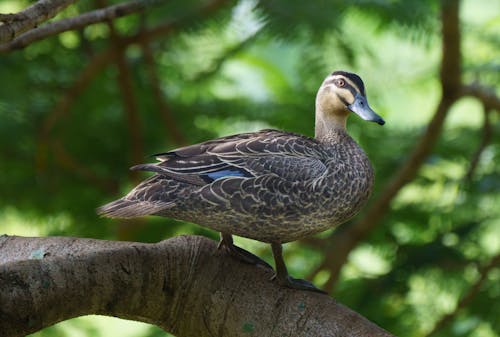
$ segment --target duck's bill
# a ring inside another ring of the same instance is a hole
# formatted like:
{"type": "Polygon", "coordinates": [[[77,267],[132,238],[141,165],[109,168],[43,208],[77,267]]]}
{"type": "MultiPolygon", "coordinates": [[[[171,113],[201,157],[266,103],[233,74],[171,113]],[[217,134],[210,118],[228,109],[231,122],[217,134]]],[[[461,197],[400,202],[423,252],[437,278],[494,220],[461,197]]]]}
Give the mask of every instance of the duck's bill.
{"type": "Polygon", "coordinates": [[[353,103],[347,106],[348,109],[353,112],[360,116],[362,119],[378,123],[380,125],[384,125],[385,121],[376,113],[372,110],[367,101],[365,97],[359,94],[357,94],[353,103]]]}

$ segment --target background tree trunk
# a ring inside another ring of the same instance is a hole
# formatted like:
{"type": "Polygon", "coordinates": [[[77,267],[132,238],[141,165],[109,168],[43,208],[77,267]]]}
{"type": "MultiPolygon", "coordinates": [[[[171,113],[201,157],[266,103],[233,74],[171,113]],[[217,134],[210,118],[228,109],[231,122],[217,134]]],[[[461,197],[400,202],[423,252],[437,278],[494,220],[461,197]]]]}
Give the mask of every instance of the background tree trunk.
{"type": "Polygon", "coordinates": [[[217,251],[215,242],[199,236],[180,236],[155,244],[148,244],[62,237],[32,238],[1,236],[0,242],[0,336],[23,336],[63,320],[87,314],[99,314],[146,322],[156,325],[178,336],[297,336],[392,336],[363,317],[338,303],[327,295],[281,288],[270,280],[273,271],[259,267],[243,264],[217,251]]]}

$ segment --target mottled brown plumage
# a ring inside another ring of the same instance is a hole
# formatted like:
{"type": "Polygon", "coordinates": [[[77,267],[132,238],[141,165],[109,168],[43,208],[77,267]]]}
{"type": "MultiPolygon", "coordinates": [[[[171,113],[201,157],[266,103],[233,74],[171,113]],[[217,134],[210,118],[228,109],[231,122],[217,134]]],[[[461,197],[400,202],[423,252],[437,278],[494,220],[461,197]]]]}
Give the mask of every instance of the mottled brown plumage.
{"type": "Polygon", "coordinates": [[[383,120],[371,110],[366,101],[363,82],[357,75],[345,72],[335,72],[326,78],[319,90],[316,101],[316,138],[271,129],[229,136],[189,146],[158,155],[159,163],[138,165],[131,169],[150,171],[156,174],[140,184],[124,197],[100,208],[98,213],[111,217],[131,217],[149,215],[157,215],[195,222],[223,233],[222,244],[232,253],[247,261],[253,261],[255,257],[232,246],[231,234],[247,237],[272,244],[277,266],[277,279],[284,285],[304,289],[313,289],[311,284],[288,277],[281,255],[281,243],[292,241],[328,229],[346,221],[358,212],[370,195],[373,184],[373,171],[365,153],[347,133],[345,125],[350,110],[364,118],[382,124],[383,120]]]}

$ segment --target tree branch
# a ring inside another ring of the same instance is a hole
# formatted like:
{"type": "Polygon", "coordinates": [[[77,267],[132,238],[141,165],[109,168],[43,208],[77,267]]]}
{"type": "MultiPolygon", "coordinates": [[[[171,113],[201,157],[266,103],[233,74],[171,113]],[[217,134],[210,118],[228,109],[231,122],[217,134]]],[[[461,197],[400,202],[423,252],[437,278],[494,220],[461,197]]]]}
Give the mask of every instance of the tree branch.
{"type": "MultiPolygon", "coordinates": [[[[72,86],[68,88],[57,103],[54,109],[45,119],[39,132],[36,156],[36,168],[38,173],[42,173],[46,169],[49,152],[51,148],[51,144],[58,144],[58,148],[52,148],[52,150],[63,150],[57,153],[59,161],[65,167],[70,167],[76,163],[72,158],[70,153],[66,152],[59,143],[51,141],[53,131],[57,123],[70,112],[71,106],[81,92],[88,86],[98,73],[114,59],[117,48],[111,47],[94,56],[82,71],[77,79],[72,86]],[[64,153],[64,157],[60,155],[64,153]]],[[[164,23],[148,30],[142,30],[138,33],[127,37],[120,37],[120,49],[134,43],[147,43],[150,39],[169,34],[187,21],[193,20],[193,15],[164,23]]],[[[195,16],[206,16],[218,9],[228,1],[226,0],[214,0],[198,8],[195,16]]],[[[93,183],[102,179],[96,177],[91,170],[77,170],[83,178],[93,183]]],[[[116,188],[114,183],[112,184],[98,184],[108,190],[116,188]]],[[[137,152],[142,154],[142,150],[137,152]]]]}
{"type": "Polygon", "coordinates": [[[232,46],[225,51],[221,56],[214,60],[212,66],[208,69],[199,73],[194,77],[193,82],[198,82],[203,81],[208,79],[214,75],[217,74],[224,64],[228,60],[235,55],[246,48],[250,43],[254,41],[257,36],[258,36],[259,32],[257,32],[232,46]]]}
{"type": "Polygon", "coordinates": [[[154,97],[167,134],[170,139],[174,144],[179,145],[186,143],[186,139],[177,126],[174,116],[162,92],[160,85],[160,81],[157,70],[150,44],[150,41],[144,41],[141,46],[152,92],[154,97]]]}
{"type": "MultiPolygon", "coordinates": [[[[107,19],[106,23],[110,30],[110,42],[116,52],[114,54],[115,65],[118,71],[116,82],[122,97],[123,108],[126,114],[126,118],[129,131],[131,146],[131,162],[134,164],[141,162],[144,156],[144,146],[141,121],[140,121],[138,105],[134,93],[132,76],[126,58],[126,46],[122,46],[122,37],[117,33],[112,20],[107,19]]],[[[139,173],[135,171],[130,171],[130,178],[136,183],[138,183],[139,177],[139,173]]],[[[101,7],[106,4],[106,0],[96,0],[101,7]]]]}
{"type": "MultiPolygon", "coordinates": [[[[37,170],[40,172],[44,170],[46,166],[50,138],[50,134],[58,121],[69,112],[71,106],[81,91],[88,86],[88,85],[103,68],[108,65],[115,56],[116,49],[112,48],[108,49],[96,55],[81,72],[79,77],[69,89],[61,97],[51,114],[44,120],[40,133],[36,161],[37,170]]],[[[150,39],[169,34],[184,23],[193,19],[193,16],[182,18],[164,23],[148,30],[142,30],[136,34],[125,37],[121,37],[120,42],[122,48],[131,44],[138,43],[147,43],[150,39]]],[[[228,1],[226,0],[213,0],[198,9],[197,14],[201,16],[206,16],[218,9],[228,1]]]]}
{"type": "Polygon", "coordinates": [[[71,87],[68,88],[60,98],[51,113],[49,113],[42,123],[38,136],[36,156],[36,168],[37,174],[43,174],[47,167],[49,152],[52,150],[58,162],[64,167],[72,170],[91,183],[95,184],[107,192],[116,191],[116,183],[98,177],[90,168],[86,168],[82,163],[78,163],[64,148],[61,142],[54,138],[54,129],[58,121],[68,114],[72,105],[81,93],[95,77],[110,61],[114,54],[114,50],[110,49],[108,51],[98,54],[87,64],[71,87]]]}
{"type": "MultiPolygon", "coordinates": [[[[127,44],[140,43],[148,41],[153,39],[170,33],[177,29],[187,22],[192,22],[193,18],[192,16],[189,16],[166,22],[150,29],[146,30],[140,30],[137,34],[130,36],[122,37],[122,43],[127,44]]],[[[196,12],[199,17],[205,17],[211,14],[215,11],[219,9],[223,6],[230,1],[226,0],[213,0],[201,6],[196,12]]]]}
{"type": "MultiPolygon", "coordinates": [[[[10,42],[2,44],[0,44],[0,53],[23,48],[36,41],[67,31],[80,29],[92,24],[124,16],[132,13],[141,11],[150,4],[154,4],[164,0],[135,0],[130,2],[116,5],[86,13],[76,17],[57,21],[27,32],[10,42]]],[[[123,38],[122,41],[125,44],[137,43],[141,41],[148,40],[170,33],[176,27],[183,22],[187,18],[180,18],[180,19],[165,23],[151,29],[142,31],[138,34],[123,38]]],[[[229,1],[226,0],[214,0],[200,7],[198,12],[201,16],[205,16],[220,8],[223,5],[229,1]]]]}
{"type": "Polygon", "coordinates": [[[117,193],[118,189],[118,185],[115,180],[107,179],[103,178],[99,176],[92,170],[77,160],[66,151],[62,143],[57,140],[51,141],[50,147],[57,163],[62,167],[73,173],[75,176],[79,176],[87,182],[94,185],[102,191],[106,193],[113,194],[117,193]]]}
{"type": "Polygon", "coordinates": [[[0,43],[2,43],[10,41],[20,34],[35,27],[39,24],[53,17],[68,6],[77,0],[40,0],[18,13],[14,14],[2,14],[0,17],[0,21],[4,23],[0,27],[0,43]]]}
{"type": "Polygon", "coordinates": [[[443,0],[441,8],[442,28],[442,57],[440,74],[441,78],[442,96],[433,117],[424,133],[420,138],[406,162],[401,166],[387,186],[377,199],[372,203],[361,219],[349,226],[345,225],[333,233],[331,239],[335,249],[326,254],[324,264],[329,267],[330,276],[324,287],[326,291],[331,292],[340,274],[340,270],[347,260],[349,254],[361,240],[368,236],[381,220],[389,208],[391,202],[405,185],[415,178],[419,169],[432,150],[441,133],[444,122],[450,108],[460,96],[461,91],[460,42],[459,16],[459,0],[443,0]]]}
{"type": "Polygon", "coordinates": [[[129,2],[123,3],[92,11],[86,13],[72,18],[64,19],[50,23],[39,28],[31,30],[21,35],[9,42],[0,45],[0,52],[5,52],[17,49],[21,49],[34,42],[66,31],[80,29],[92,24],[103,22],[144,10],[148,5],[159,3],[159,0],[135,0],[129,2]]]}
{"type": "Polygon", "coordinates": [[[60,237],[30,238],[1,236],[0,244],[0,337],[23,336],[69,318],[90,314],[107,315],[151,323],[180,337],[237,336],[352,336],[393,336],[364,318],[325,295],[282,288],[270,280],[272,270],[241,263],[217,250],[215,242],[202,237],[180,236],[155,244],[149,244],[60,237]]]}
{"type": "Polygon", "coordinates": [[[468,169],[465,175],[465,181],[471,181],[481,158],[482,154],[487,147],[491,141],[493,137],[493,132],[490,120],[490,110],[483,104],[483,111],[484,117],[481,141],[477,149],[473,154],[470,160],[470,164],[468,169]]]}
{"type": "Polygon", "coordinates": [[[500,97],[497,96],[494,89],[486,87],[477,83],[473,83],[466,85],[462,86],[461,91],[461,95],[466,96],[470,96],[476,98],[484,104],[487,108],[497,110],[495,111],[500,111],[500,97]]]}

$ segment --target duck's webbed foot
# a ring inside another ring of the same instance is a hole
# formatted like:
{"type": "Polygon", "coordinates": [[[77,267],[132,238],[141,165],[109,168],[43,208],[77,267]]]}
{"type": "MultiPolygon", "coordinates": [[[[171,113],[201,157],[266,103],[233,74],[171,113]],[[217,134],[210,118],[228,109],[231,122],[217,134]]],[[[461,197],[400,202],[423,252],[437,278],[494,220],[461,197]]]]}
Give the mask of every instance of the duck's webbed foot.
{"type": "Polygon", "coordinates": [[[220,240],[217,248],[222,249],[230,255],[242,262],[254,265],[260,265],[270,269],[273,269],[267,262],[255,255],[233,244],[233,240],[231,234],[223,233],[221,231],[221,240],[220,240]]]}
{"type": "Polygon", "coordinates": [[[313,284],[307,280],[299,279],[294,278],[288,275],[278,275],[277,273],[273,276],[272,280],[277,280],[280,285],[281,286],[294,289],[310,291],[316,292],[324,294],[328,294],[326,292],[318,288],[313,284]]]}
{"type": "Polygon", "coordinates": [[[281,244],[277,243],[273,243],[271,244],[276,266],[276,274],[272,278],[272,280],[276,280],[281,286],[301,290],[312,291],[324,294],[328,294],[320,289],[314,286],[311,282],[304,280],[300,279],[296,279],[290,276],[289,275],[285,264],[283,258],[282,253],[282,249],[281,244]]]}

